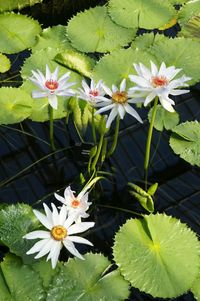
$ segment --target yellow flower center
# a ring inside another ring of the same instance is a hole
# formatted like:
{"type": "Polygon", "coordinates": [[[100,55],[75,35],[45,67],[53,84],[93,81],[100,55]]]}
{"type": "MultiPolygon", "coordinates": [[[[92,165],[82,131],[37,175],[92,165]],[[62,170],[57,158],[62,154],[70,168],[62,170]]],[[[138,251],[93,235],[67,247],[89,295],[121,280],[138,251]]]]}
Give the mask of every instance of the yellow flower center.
{"type": "Polygon", "coordinates": [[[79,207],[80,203],[81,202],[77,199],[75,199],[71,202],[71,206],[74,208],[75,208],[79,207]]]}
{"type": "Polygon", "coordinates": [[[127,92],[123,91],[122,92],[118,91],[114,93],[113,93],[112,97],[112,101],[115,103],[123,104],[127,103],[128,97],[127,92]]]}
{"type": "Polygon", "coordinates": [[[162,76],[158,76],[156,77],[152,77],[151,84],[152,82],[153,87],[160,87],[164,86],[168,84],[168,81],[166,77],[162,76]]]}
{"type": "Polygon", "coordinates": [[[51,235],[54,239],[58,241],[62,241],[67,235],[67,229],[64,227],[60,225],[56,226],[54,226],[51,230],[51,235]]]}

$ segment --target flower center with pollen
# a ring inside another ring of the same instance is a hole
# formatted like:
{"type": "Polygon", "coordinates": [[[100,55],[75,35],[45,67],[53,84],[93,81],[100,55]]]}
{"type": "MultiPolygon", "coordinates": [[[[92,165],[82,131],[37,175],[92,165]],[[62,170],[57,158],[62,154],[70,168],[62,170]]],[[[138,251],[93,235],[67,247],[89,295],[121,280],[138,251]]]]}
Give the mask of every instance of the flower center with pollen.
{"type": "Polygon", "coordinates": [[[97,97],[99,94],[98,90],[90,90],[89,95],[95,97],[97,97]]]}
{"type": "Polygon", "coordinates": [[[58,241],[62,241],[67,235],[67,229],[64,227],[60,225],[56,226],[54,226],[51,230],[51,235],[54,239],[58,241]]]}
{"type": "Polygon", "coordinates": [[[75,199],[71,202],[71,206],[74,208],[75,208],[79,207],[80,203],[80,201],[76,199],[75,199]]]}
{"type": "Polygon", "coordinates": [[[153,87],[162,87],[167,85],[168,83],[168,81],[166,77],[162,76],[157,76],[159,77],[152,77],[151,84],[152,82],[153,87]]]}
{"type": "Polygon", "coordinates": [[[51,93],[55,93],[53,92],[58,88],[59,84],[57,81],[53,80],[48,80],[45,82],[45,86],[49,89],[51,93]]]}
{"type": "Polygon", "coordinates": [[[116,103],[123,104],[127,103],[128,97],[127,92],[123,91],[122,92],[118,91],[114,93],[113,92],[112,99],[113,103],[116,103]]]}

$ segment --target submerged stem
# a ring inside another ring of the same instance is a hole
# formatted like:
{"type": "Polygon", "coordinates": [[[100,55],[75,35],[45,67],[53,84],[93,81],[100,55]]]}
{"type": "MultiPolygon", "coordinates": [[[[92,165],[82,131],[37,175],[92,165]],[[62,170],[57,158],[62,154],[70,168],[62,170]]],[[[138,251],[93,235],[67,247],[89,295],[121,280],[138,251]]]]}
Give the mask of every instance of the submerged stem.
{"type": "Polygon", "coordinates": [[[116,122],[116,126],[114,136],[113,142],[111,147],[109,151],[108,152],[107,157],[110,157],[114,152],[116,148],[118,140],[119,128],[120,121],[120,117],[118,115],[116,122]]]}
{"type": "Polygon", "coordinates": [[[95,168],[99,158],[101,151],[104,139],[104,134],[101,134],[100,136],[100,140],[98,145],[97,152],[94,158],[94,160],[91,167],[92,172],[95,168]]]}
{"type": "Polygon", "coordinates": [[[155,120],[157,108],[158,101],[158,97],[156,97],[154,101],[153,112],[152,110],[152,115],[148,132],[146,147],[145,157],[144,162],[145,182],[145,190],[147,190],[148,175],[149,161],[150,157],[151,143],[153,131],[153,128],[155,120]]]}
{"type": "Polygon", "coordinates": [[[54,137],[54,126],[53,121],[54,123],[53,116],[53,109],[50,105],[49,107],[49,111],[50,121],[50,141],[51,147],[53,151],[55,150],[54,137]]]}
{"type": "Polygon", "coordinates": [[[94,107],[92,107],[92,135],[94,143],[95,145],[96,143],[96,132],[95,128],[94,115],[94,107]]]}

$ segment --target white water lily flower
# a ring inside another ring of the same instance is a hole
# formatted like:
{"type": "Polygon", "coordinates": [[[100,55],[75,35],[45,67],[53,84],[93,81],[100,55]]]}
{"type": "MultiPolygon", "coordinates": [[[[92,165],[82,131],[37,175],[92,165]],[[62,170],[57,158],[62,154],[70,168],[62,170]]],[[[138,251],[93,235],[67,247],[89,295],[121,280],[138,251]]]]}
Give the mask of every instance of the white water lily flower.
{"type": "Polygon", "coordinates": [[[95,105],[96,102],[101,100],[101,96],[104,96],[105,94],[105,93],[102,88],[102,80],[99,80],[97,84],[96,85],[93,79],[92,79],[89,87],[89,85],[88,85],[84,79],[82,81],[82,88],[78,88],[79,92],[78,98],[80,98],[89,102],[90,104],[95,105]]]}
{"type": "Polygon", "coordinates": [[[68,89],[72,86],[77,83],[73,82],[67,83],[67,82],[70,78],[70,72],[65,73],[58,81],[58,73],[59,69],[58,66],[52,74],[47,64],[46,66],[46,73],[45,77],[44,75],[40,70],[34,71],[32,69],[32,74],[33,76],[29,78],[35,85],[39,87],[41,91],[32,91],[32,97],[35,98],[39,98],[48,97],[49,104],[55,109],[57,109],[58,103],[57,96],[74,96],[75,92],[71,89],[68,89]]]}
{"type": "Polygon", "coordinates": [[[167,67],[163,61],[159,70],[155,64],[151,61],[151,70],[145,67],[142,63],[138,64],[134,64],[134,67],[138,75],[129,75],[130,80],[138,86],[130,88],[131,91],[138,91],[142,92],[144,97],[146,98],[144,102],[144,106],[146,106],[157,96],[158,96],[161,104],[167,111],[172,112],[176,110],[171,106],[176,104],[168,95],[179,95],[190,92],[187,90],[180,90],[176,88],[184,87],[189,85],[185,82],[190,80],[191,78],[184,75],[178,79],[174,79],[175,77],[182,69],[177,69],[173,66],[167,67]]]}
{"type": "Polygon", "coordinates": [[[95,105],[98,107],[102,107],[96,111],[94,115],[101,113],[102,113],[108,110],[111,110],[106,122],[106,128],[109,128],[112,122],[116,117],[118,114],[122,120],[123,119],[125,114],[126,113],[130,114],[140,122],[142,123],[143,122],[136,110],[131,106],[129,105],[134,103],[143,102],[143,98],[137,98],[136,100],[136,95],[132,94],[134,93],[130,91],[130,89],[126,90],[126,79],[123,79],[120,85],[120,88],[118,88],[114,85],[112,85],[112,90],[107,87],[106,85],[102,84],[102,87],[107,95],[109,96],[109,98],[105,97],[101,97],[100,101],[95,105]]]}
{"type": "Polygon", "coordinates": [[[74,215],[75,222],[81,222],[81,218],[86,218],[90,215],[86,213],[86,212],[91,204],[93,203],[89,202],[88,201],[88,192],[86,192],[86,190],[81,191],[77,196],[74,195],[74,191],[72,191],[70,186],[69,186],[65,189],[64,193],[64,197],[61,196],[56,193],[54,193],[55,198],[64,204],[66,207],[69,215],[74,215]]]}
{"type": "Polygon", "coordinates": [[[61,248],[62,248],[63,244],[67,250],[72,254],[80,259],[84,259],[75,247],[73,242],[77,243],[86,244],[92,246],[92,243],[86,239],[73,234],[84,232],[90,228],[94,226],[94,222],[82,222],[78,224],[73,224],[74,220],[73,216],[67,216],[67,210],[66,206],[62,206],[59,213],[57,209],[54,204],[51,204],[52,208],[52,212],[46,204],[43,204],[45,212],[45,214],[43,214],[37,210],[33,210],[34,214],[38,219],[49,231],[40,230],[31,232],[25,235],[23,238],[30,239],[40,239],[26,254],[30,254],[39,253],[33,258],[37,259],[44,256],[48,253],[47,261],[51,259],[52,268],[55,268],[57,263],[61,248]]]}

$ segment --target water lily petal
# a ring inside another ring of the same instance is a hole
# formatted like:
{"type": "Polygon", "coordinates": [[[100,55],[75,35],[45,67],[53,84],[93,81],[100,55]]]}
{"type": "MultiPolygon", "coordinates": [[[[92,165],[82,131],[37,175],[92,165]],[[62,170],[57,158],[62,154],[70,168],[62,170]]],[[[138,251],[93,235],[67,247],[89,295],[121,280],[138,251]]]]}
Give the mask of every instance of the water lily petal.
{"type": "Polygon", "coordinates": [[[58,101],[56,95],[48,95],[48,99],[49,103],[53,109],[57,109],[58,103],[58,101]]]}
{"type": "Polygon", "coordinates": [[[68,235],[74,234],[76,233],[80,233],[84,232],[90,228],[94,226],[95,223],[93,222],[83,222],[79,224],[75,224],[69,227],[68,230],[68,235]]]}
{"type": "Polygon", "coordinates": [[[69,236],[68,239],[69,240],[73,242],[84,244],[86,244],[92,246],[94,245],[88,240],[84,238],[77,236],[69,236]]]}
{"type": "Polygon", "coordinates": [[[75,247],[73,243],[71,241],[67,240],[63,240],[63,243],[67,250],[73,255],[83,260],[85,259],[82,257],[82,256],[75,247]]]}
{"type": "Polygon", "coordinates": [[[47,229],[51,230],[52,226],[53,226],[51,220],[50,220],[43,214],[37,210],[33,210],[33,211],[35,215],[38,219],[47,229]]]}
{"type": "Polygon", "coordinates": [[[36,239],[40,238],[41,239],[50,238],[51,236],[50,237],[50,232],[42,230],[38,230],[30,232],[23,236],[23,238],[30,239],[36,239]]]}

